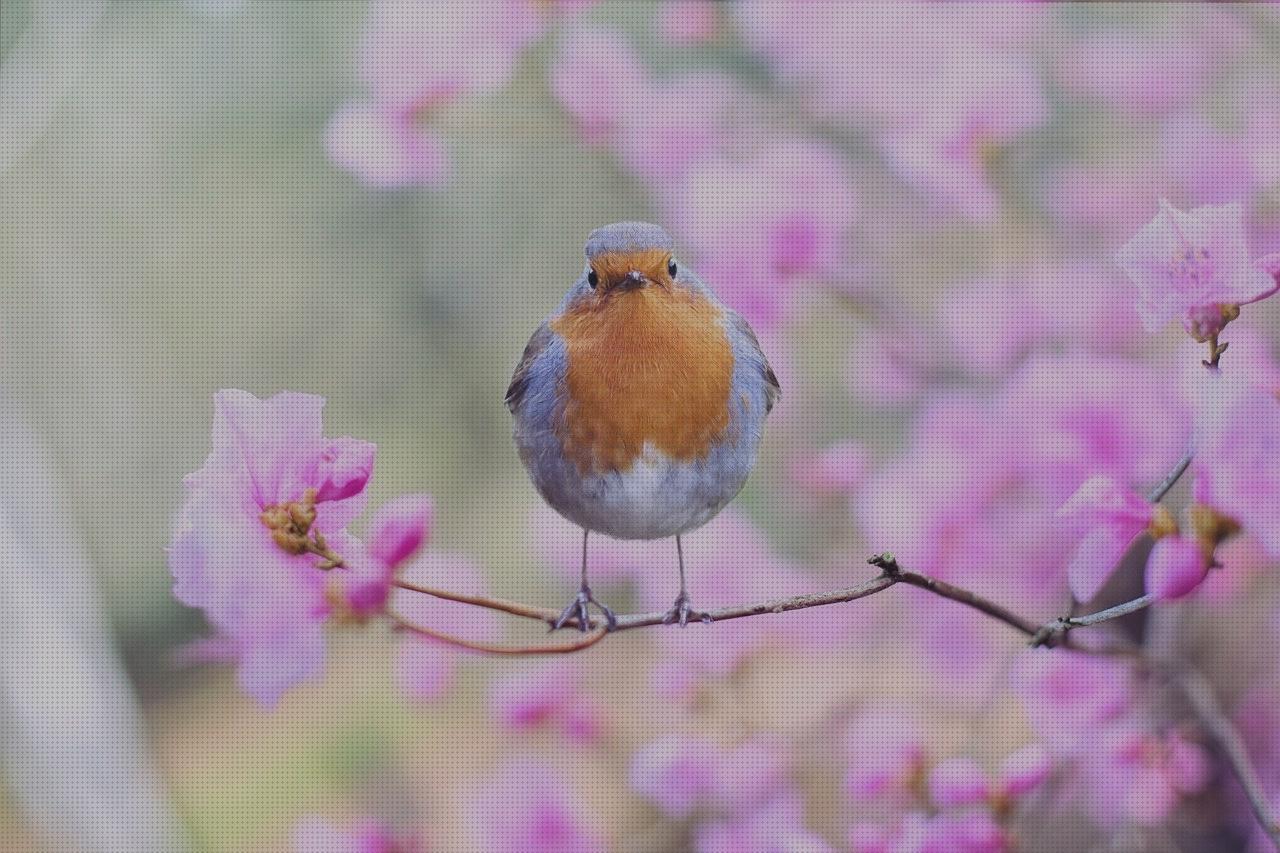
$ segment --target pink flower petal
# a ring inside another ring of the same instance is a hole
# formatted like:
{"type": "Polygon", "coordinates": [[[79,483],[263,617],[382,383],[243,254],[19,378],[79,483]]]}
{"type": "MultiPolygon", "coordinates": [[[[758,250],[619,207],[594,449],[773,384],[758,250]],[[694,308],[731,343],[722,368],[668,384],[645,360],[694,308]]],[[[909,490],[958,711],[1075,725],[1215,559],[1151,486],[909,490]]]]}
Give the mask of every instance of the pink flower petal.
{"type": "Polygon", "coordinates": [[[1053,758],[1041,744],[1030,744],[1007,757],[1000,767],[999,779],[1004,791],[1008,796],[1016,798],[1032,791],[1047,781],[1053,770],[1053,758]]]}
{"type": "Polygon", "coordinates": [[[1159,600],[1175,599],[1186,595],[1196,588],[1207,575],[1208,565],[1198,543],[1178,536],[1167,536],[1157,541],[1149,557],[1145,572],[1147,591],[1159,600]]]}
{"type": "Polygon", "coordinates": [[[417,493],[403,495],[381,506],[370,521],[368,532],[368,549],[371,555],[385,564],[394,568],[413,555],[428,541],[431,532],[434,510],[432,498],[426,494],[417,493]]]}
{"type": "Polygon", "coordinates": [[[321,455],[317,470],[318,487],[315,502],[340,501],[357,495],[365,488],[372,474],[376,446],[372,443],[344,437],[333,440],[321,455]]]}
{"type": "Polygon", "coordinates": [[[940,762],[932,768],[929,777],[929,788],[930,796],[936,805],[942,808],[950,808],[978,803],[986,799],[990,792],[990,781],[984,769],[971,757],[956,757],[940,762]]]}

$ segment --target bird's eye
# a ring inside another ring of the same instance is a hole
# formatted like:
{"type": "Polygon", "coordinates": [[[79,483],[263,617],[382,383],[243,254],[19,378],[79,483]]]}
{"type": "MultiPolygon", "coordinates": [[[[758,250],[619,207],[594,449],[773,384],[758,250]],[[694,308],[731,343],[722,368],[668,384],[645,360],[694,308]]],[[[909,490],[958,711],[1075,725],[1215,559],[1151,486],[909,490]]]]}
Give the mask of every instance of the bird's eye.
{"type": "Polygon", "coordinates": [[[676,261],[674,259],[670,259],[668,263],[668,272],[670,276],[674,278],[676,275],[678,270],[676,261]]]}
{"type": "Polygon", "coordinates": [[[588,282],[591,288],[594,289],[598,286],[598,274],[593,270],[588,273],[588,282]]]}

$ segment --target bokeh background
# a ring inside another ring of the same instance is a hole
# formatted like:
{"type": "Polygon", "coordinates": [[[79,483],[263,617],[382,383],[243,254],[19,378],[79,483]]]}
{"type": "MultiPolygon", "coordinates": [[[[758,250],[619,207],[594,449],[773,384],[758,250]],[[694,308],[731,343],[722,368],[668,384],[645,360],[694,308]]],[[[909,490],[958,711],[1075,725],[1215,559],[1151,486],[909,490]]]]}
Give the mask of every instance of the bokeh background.
{"type": "MultiPolygon", "coordinates": [[[[449,165],[407,178],[365,128],[335,142],[336,115],[380,92],[369,6],[333,0],[6,0],[0,6],[0,402],[6,438],[0,512],[9,522],[2,578],[5,730],[0,849],[288,850],[300,820],[377,820],[444,850],[496,849],[484,823],[543,789],[564,793],[586,838],[545,849],[692,850],[732,807],[675,815],[634,781],[635,754],[660,735],[689,731],[722,744],[768,743],[782,758],[790,819],[838,850],[850,844],[843,726],[869,703],[897,700],[925,719],[932,751],[975,754],[990,766],[1036,737],[1009,683],[1021,640],[893,592],[853,606],[716,627],[709,652],[702,632],[633,632],[554,669],[539,661],[459,660],[453,688],[427,702],[405,695],[394,672],[397,638],[384,624],[334,626],[328,671],[267,711],[238,690],[230,666],[177,667],[173,652],[208,632],[199,614],[173,601],[165,554],[184,476],[205,458],[215,389],[303,390],[327,397],[326,431],[378,443],[373,505],[412,490],[432,493],[437,510],[429,550],[466,556],[497,594],[553,608],[573,590],[572,530],[541,507],[512,447],[502,392],[528,336],[579,273],[585,234],[610,220],[645,218],[671,227],[688,262],[754,321],[786,389],[763,443],[760,466],[730,514],[690,539],[695,601],[709,605],[858,582],[870,551],[926,549],[876,534],[924,530],[903,519],[954,470],[930,454],[926,413],[943,398],[999,398],[1042,355],[1036,400],[1061,398],[1094,381],[1099,359],[1123,362],[1114,406],[1158,422],[1160,401],[1127,370],[1150,370],[1151,386],[1174,388],[1181,331],[1143,332],[1112,254],[1168,198],[1178,206],[1242,201],[1256,255],[1280,249],[1280,18],[1270,6],[1113,5],[984,8],[768,3],[533,2],[537,31],[506,52],[511,69],[416,114],[449,165]],[[553,722],[503,723],[501,686],[528,673],[563,688],[589,737],[553,722]],[[912,493],[879,507],[886,481],[912,493]]],[[[1095,819],[1079,801],[1059,793],[1011,818],[1021,850],[1055,850],[1119,838],[1117,850],[1238,849],[1249,832],[1224,803],[1198,791],[1153,821],[1095,819]]],[[[606,545],[598,591],[625,610],[674,593],[674,552],[606,545]]],[[[1046,569],[1031,583],[964,563],[948,575],[1049,618],[1070,603],[1061,579],[1046,569]]],[[[1253,556],[1249,578],[1207,615],[1232,650],[1268,618],[1267,558],[1253,556]]],[[[1153,483],[1181,451],[1177,430],[1142,427],[1133,483],[1153,483]]],[[[953,450],[991,454],[982,419],[1029,411],[1027,402],[971,405],[953,450]]],[[[1032,534],[994,509],[971,509],[988,554],[1032,534]]],[[[456,2],[382,12],[452,33],[448,17],[494,14],[456,2]]],[[[481,48],[461,37],[419,41],[444,67],[481,48]]],[[[1219,672],[1229,693],[1276,678],[1260,663],[1219,672]]],[[[1262,350],[1274,342],[1276,311],[1263,304],[1253,316],[1262,350]]],[[[1030,500],[1044,522],[1080,478],[1030,500]]],[[[742,834],[739,849],[821,849],[796,835],[790,847],[742,834]]]]}

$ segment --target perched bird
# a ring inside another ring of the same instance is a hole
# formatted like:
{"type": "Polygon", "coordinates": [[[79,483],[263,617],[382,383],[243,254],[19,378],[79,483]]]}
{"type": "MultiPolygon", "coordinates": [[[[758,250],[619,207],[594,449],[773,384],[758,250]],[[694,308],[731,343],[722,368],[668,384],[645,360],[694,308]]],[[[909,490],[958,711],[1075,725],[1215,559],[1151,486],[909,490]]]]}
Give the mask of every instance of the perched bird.
{"type": "Polygon", "coordinates": [[[514,440],[538,493],[560,514],[583,528],[582,588],[558,618],[557,629],[575,617],[581,631],[589,627],[588,604],[598,606],[611,630],[617,626],[615,614],[592,596],[587,577],[587,538],[592,531],[622,539],[675,538],[680,588],[666,621],[685,625],[695,614],[687,592],[681,535],[708,522],[740,491],[753,467],[764,421],[779,395],[779,383],[747,321],[720,302],[707,285],[674,259],[671,237],[657,225],[631,222],[608,225],[591,232],[585,247],[586,265],[557,310],[533,333],[506,393],[506,404],[514,416],[514,440]]]}

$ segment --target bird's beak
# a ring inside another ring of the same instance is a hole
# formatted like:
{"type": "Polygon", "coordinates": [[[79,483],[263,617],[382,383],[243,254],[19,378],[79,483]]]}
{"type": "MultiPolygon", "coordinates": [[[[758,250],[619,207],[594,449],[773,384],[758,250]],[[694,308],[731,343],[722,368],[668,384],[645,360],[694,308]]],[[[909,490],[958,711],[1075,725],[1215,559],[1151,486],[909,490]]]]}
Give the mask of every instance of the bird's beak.
{"type": "Polygon", "coordinates": [[[647,277],[641,272],[637,270],[631,270],[626,276],[622,278],[618,284],[618,288],[623,290],[638,289],[644,286],[648,281],[647,277]]]}

